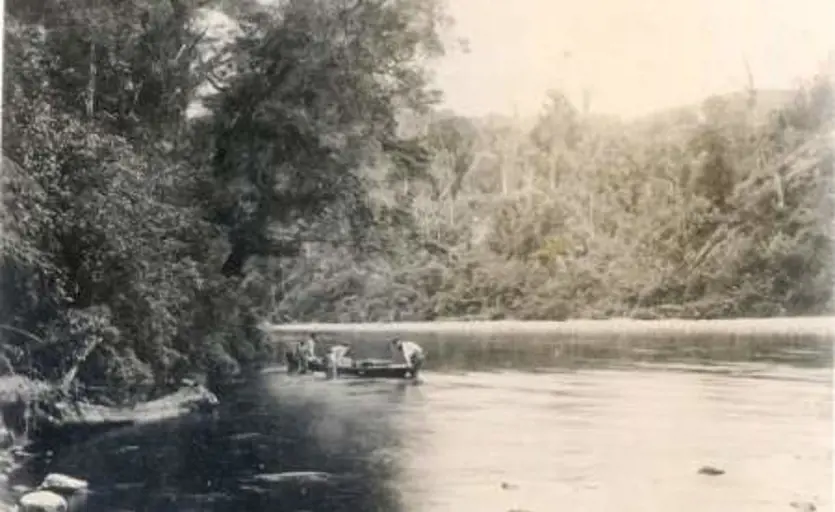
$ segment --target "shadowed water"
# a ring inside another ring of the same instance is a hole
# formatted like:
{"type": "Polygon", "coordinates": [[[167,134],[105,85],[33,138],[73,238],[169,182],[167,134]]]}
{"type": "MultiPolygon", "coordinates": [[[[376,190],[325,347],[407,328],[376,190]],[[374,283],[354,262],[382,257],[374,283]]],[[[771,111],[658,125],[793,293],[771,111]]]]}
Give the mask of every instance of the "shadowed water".
{"type": "MultiPolygon", "coordinates": [[[[549,511],[566,509],[589,511],[751,511],[792,510],[792,503],[814,503],[818,511],[831,510],[832,458],[831,342],[803,340],[776,342],[673,340],[667,343],[574,345],[564,342],[488,340],[453,341],[424,339],[432,364],[419,385],[393,381],[328,381],[311,376],[291,377],[280,371],[269,372],[232,394],[215,420],[193,420],[113,433],[62,452],[50,469],[89,479],[94,491],[87,510],[346,511],[549,511]],[[705,464],[723,469],[724,475],[708,476],[697,473],[705,464]],[[311,470],[321,474],[283,474],[311,470]]],[[[376,356],[383,345],[373,342],[357,349],[376,356]]]]}

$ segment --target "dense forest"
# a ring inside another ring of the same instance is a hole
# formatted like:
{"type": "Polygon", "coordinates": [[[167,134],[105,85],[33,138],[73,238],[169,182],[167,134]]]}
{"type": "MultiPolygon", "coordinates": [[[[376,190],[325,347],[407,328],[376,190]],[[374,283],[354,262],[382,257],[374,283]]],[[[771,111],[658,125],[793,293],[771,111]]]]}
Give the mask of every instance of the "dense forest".
{"type": "Polygon", "coordinates": [[[545,99],[538,119],[466,118],[439,109],[439,94],[431,88],[430,62],[441,56],[450,24],[439,0],[288,0],[268,5],[255,1],[177,0],[110,3],[60,0],[6,0],[3,126],[2,337],[0,367],[46,379],[59,379],[83,357],[76,381],[90,394],[103,387],[136,398],[191,372],[232,373],[262,358],[268,348],[256,326],[260,321],[374,321],[467,318],[557,319],[621,316],[723,317],[816,314],[832,311],[832,73],[827,67],[796,91],[758,91],[753,83],[743,94],[712,98],[700,106],[627,123],[578,108],[557,92],[545,99]],[[227,22],[226,32],[207,28],[221,18],[227,22]]]}

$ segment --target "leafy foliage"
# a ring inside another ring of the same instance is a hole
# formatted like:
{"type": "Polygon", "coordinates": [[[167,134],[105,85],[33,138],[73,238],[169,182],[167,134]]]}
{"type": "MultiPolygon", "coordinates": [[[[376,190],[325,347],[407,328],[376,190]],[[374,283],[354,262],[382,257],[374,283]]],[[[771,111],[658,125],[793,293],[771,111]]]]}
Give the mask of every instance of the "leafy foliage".
{"type": "Polygon", "coordinates": [[[323,237],[366,240],[374,227],[363,170],[371,161],[390,159],[398,167],[421,171],[422,145],[398,134],[396,114],[404,108],[425,110],[433,99],[419,58],[441,51],[435,25],[440,18],[432,2],[364,1],[337,7],[331,2],[288,1],[273,9],[249,2],[230,8],[240,29],[237,39],[218,42],[199,22],[218,13],[207,2],[138,0],[118,5],[46,0],[36,9],[22,1],[7,3],[3,165],[6,195],[2,266],[4,291],[3,314],[11,323],[2,333],[13,370],[55,380],[81,362],[78,381],[90,394],[105,388],[113,398],[126,399],[161,390],[189,372],[223,376],[262,359],[268,348],[255,327],[276,292],[268,283],[281,278],[281,257],[297,255],[302,240],[323,237]],[[198,98],[208,106],[208,116],[193,118],[188,111],[198,98]],[[92,350],[84,362],[77,361],[85,349],[92,350]]]}

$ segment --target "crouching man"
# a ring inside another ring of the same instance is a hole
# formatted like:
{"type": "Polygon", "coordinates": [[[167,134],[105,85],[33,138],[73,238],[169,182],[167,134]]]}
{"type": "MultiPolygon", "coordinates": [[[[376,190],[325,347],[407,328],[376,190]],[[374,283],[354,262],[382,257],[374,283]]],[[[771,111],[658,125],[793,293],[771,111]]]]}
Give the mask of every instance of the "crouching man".
{"type": "Polygon", "coordinates": [[[391,341],[392,359],[395,364],[402,364],[408,366],[410,370],[412,378],[416,378],[425,360],[425,351],[416,343],[411,341],[403,340],[399,338],[395,338],[391,341]]]}
{"type": "Polygon", "coordinates": [[[338,368],[344,366],[352,366],[352,361],[350,357],[350,346],[341,344],[330,346],[326,356],[326,364],[329,378],[336,378],[338,374],[338,368]]]}

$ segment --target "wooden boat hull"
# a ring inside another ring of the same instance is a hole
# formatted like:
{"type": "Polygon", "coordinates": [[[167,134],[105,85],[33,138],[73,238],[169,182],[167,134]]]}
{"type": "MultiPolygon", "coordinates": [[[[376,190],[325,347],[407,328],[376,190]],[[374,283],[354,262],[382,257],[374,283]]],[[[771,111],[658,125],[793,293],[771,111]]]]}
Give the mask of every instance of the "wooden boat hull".
{"type": "MultiPolygon", "coordinates": [[[[352,366],[345,366],[337,367],[337,376],[343,376],[374,379],[374,378],[387,379],[405,379],[414,378],[416,373],[413,369],[404,365],[384,364],[368,364],[358,363],[352,366]]],[[[324,363],[320,361],[313,361],[307,364],[309,371],[325,373],[328,374],[328,369],[324,363]]]]}

